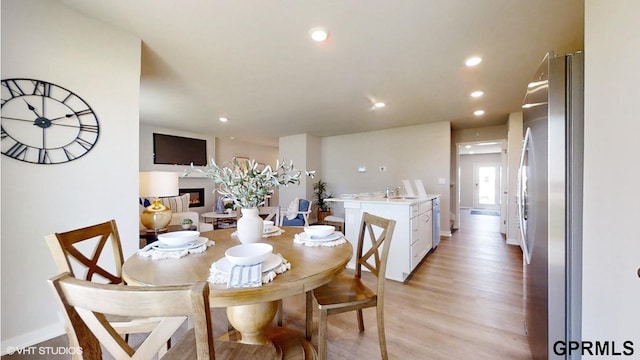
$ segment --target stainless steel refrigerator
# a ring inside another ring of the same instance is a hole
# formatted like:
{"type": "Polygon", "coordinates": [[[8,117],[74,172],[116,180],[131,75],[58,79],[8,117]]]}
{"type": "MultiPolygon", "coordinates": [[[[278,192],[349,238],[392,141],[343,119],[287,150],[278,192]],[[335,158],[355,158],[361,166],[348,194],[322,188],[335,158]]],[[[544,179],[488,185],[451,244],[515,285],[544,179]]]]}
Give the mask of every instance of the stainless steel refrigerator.
{"type": "Polygon", "coordinates": [[[580,358],[579,354],[571,355],[562,348],[571,341],[580,341],[581,335],[582,184],[583,148],[583,77],[584,57],[582,52],[565,55],[547,54],[528,86],[523,106],[524,141],[519,173],[519,192],[518,196],[520,224],[524,257],[524,295],[525,329],[528,337],[533,359],[565,359],[580,358]]]}

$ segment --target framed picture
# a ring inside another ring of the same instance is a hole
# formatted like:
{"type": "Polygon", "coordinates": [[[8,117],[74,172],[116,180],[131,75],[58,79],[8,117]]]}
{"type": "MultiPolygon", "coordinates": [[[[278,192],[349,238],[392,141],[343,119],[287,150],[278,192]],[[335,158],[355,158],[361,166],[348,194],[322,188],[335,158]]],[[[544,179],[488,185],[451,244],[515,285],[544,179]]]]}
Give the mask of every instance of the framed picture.
{"type": "Polygon", "coordinates": [[[238,162],[240,166],[240,167],[243,171],[246,170],[246,165],[249,160],[249,158],[247,157],[236,156],[235,158],[238,162]]]}

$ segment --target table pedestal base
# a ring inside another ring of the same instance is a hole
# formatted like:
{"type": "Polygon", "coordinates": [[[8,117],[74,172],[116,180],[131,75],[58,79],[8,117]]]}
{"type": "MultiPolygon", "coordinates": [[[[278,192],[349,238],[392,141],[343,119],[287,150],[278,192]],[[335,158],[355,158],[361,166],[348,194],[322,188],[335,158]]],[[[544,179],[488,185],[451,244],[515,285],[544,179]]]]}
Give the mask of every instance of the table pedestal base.
{"type": "Polygon", "coordinates": [[[278,301],[269,302],[247,305],[243,305],[227,307],[227,316],[230,323],[241,335],[241,342],[249,344],[258,344],[260,345],[272,343],[265,336],[264,329],[273,319],[277,311],[278,305],[278,301]]]}
{"type": "MultiPolygon", "coordinates": [[[[311,343],[305,339],[304,334],[294,330],[283,327],[268,326],[265,330],[266,338],[276,347],[276,356],[275,360],[317,360],[317,351],[311,343]]],[[[219,338],[220,340],[229,341],[234,341],[240,336],[236,330],[233,330],[219,338]]]]}

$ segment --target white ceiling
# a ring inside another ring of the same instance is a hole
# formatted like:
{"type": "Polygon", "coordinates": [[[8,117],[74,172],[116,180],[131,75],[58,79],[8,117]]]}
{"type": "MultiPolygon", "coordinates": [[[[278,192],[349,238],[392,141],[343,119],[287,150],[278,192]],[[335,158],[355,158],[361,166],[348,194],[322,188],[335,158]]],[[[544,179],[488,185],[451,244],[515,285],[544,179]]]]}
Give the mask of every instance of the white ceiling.
{"type": "Polygon", "coordinates": [[[503,124],[510,112],[519,111],[527,84],[545,53],[551,50],[561,53],[583,50],[583,0],[235,0],[59,0],[66,5],[142,39],[141,122],[159,126],[277,146],[277,137],[305,133],[318,136],[329,136],[449,120],[455,129],[503,124]],[[331,35],[324,44],[310,41],[308,30],[317,26],[327,27],[331,35]],[[463,61],[470,55],[481,55],[484,61],[475,68],[466,68],[463,61]],[[384,101],[387,107],[372,111],[372,101],[384,101]],[[483,98],[473,99],[468,95],[475,90],[485,91],[483,98]],[[487,113],[480,118],[473,115],[475,109],[484,109],[487,113]],[[228,123],[218,122],[219,117],[229,117],[228,123]]]}

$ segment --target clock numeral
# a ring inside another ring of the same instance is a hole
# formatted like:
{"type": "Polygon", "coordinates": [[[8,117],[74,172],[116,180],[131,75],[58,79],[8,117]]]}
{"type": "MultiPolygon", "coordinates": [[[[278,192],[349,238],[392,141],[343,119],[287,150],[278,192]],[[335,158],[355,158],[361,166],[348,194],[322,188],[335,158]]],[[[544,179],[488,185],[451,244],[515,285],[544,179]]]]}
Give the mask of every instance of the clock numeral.
{"type": "Polygon", "coordinates": [[[6,155],[15,158],[15,159],[24,160],[26,159],[27,152],[29,147],[26,145],[19,142],[15,144],[5,152],[6,155]]]}
{"type": "Polygon", "coordinates": [[[85,115],[93,114],[93,112],[90,108],[88,109],[83,110],[75,112],[74,112],[77,117],[85,115]]]}
{"type": "Polygon", "coordinates": [[[50,155],[48,150],[46,149],[41,149],[43,148],[39,149],[38,162],[40,164],[50,164],[52,163],[50,155]]]}
{"type": "MultiPolygon", "coordinates": [[[[16,98],[14,97],[22,96],[26,94],[15,79],[10,79],[8,80],[2,80],[2,86],[6,88],[9,92],[11,98],[16,98]]],[[[10,99],[3,99],[3,104],[10,99]]]]}
{"type": "Polygon", "coordinates": [[[88,132],[97,133],[99,132],[99,127],[98,125],[80,124],[80,131],[84,131],[88,132]]]}
{"type": "Polygon", "coordinates": [[[64,152],[64,153],[69,161],[73,160],[77,158],[73,153],[66,148],[63,148],[64,152]]]}
{"type": "Polygon", "coordinates": [[[33,81],[34,86],[33,95],[40,95],[50,97],[51,95],[51,90],[52,84],[47,82],[41,81],[33,81]]]}
{"type": "Polygon", "coordinates": [[[88,151],[89,150],[93,147],[93,143],[92,143],[79,137],[75,139],[75,143],[77,143],[81,146],[86,150],[88,151]]]}

